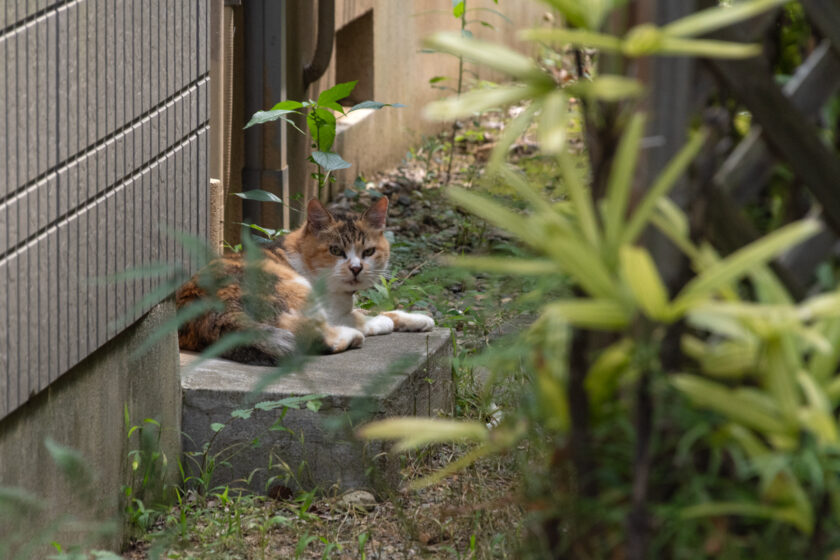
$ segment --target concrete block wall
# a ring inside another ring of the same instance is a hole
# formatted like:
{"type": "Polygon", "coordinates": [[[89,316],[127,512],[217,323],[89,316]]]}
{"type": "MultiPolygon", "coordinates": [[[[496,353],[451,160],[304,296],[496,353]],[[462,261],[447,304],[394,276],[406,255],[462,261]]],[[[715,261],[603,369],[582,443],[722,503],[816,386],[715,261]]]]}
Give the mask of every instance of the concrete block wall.
{"type": "Polygon", "coordinates": [[[184,262],[188,256],[170,229],[205,237],[208,229],[209,0],[11,0],[0,3],[0,419],[5,417],[142,316],[156,301],[145,297],[163,282],[160,277],[121,283],[102,281],[124,270],[164,262],[184,262]]]}

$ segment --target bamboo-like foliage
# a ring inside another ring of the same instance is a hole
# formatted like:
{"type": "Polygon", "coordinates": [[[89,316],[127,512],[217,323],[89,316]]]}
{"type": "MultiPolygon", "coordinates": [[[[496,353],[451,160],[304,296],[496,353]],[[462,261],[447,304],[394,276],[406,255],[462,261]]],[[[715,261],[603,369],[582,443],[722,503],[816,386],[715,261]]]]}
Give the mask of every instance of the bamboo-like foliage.
{"type": "MultiPolygon", "coordinates": [[[[669,326],[684,320],[689,327],[681,342],[682,353],[697,363],[697,373],[672,373],[668,382],[699,408],[714,411],[729,444],[744,453],[759,476],[758,501],[708,502],[686,509],[683,516],[742,515],[782,521],[810,534],[816,515],[805,488],[790,468],[768,458],[797,450],[803,433],[813,438],[836,518],[840,520],[840,490],[829,470],[830,459],[840,448],[835,408],[840,404],[840,292],[819,295],[796,304],[767,266],[771,260],[817,233],[821,227],[816,219],[805,219],[783,227],[722,259],[709,245],[691,240],[686,216],[667,196],[703,146],[708,133],[698,129],[631,208],[631,189],[646,118],[642,113],[629,118],[613,161],[604,198],[596,203],[581,180],[565,146],[568,98],[577,95],[609,102],[641,95],[642,85],[626,77],[603,75],[561,90],[533,61],[500,46],[440,33],[426,40],[428,46],[487,66],[516,79],[516,84],[471,93],[428,105],[427,116],[449,120],[502,105],[528,100],[528,107],[510,124],[491,159],[487,174],[502,178],[530,206],[526,217],[473,190],[451,187],[449,197],[461,207],[514,235],[537,255],[532,259],[465,257],[453,259],[456,265],[480,271],[533,275],[567,274],[582,296],[546,303],[532,331],[559,333],[571,327],[620,333],[619,339],[595,356],[584,383],[593,411],[616,397],[623,380],[637,378],[646,341],[660,337],[669,326]],[[558,205],[543,197],[541,190],[502,165],[509,146],[535,120],[543,152],[554,156],[565,182],[568,199],[558,205]],[[637,242],[647,227],[656,227],[688,257],[696,274],[677,294],[669,295],[654,257],[637,242]],[[641,325],[649,336],[641,341],[636,335],[641,325]]],[[[715,57],[744,57],[757,55],[760,47],[694,39],[698,35],[744,20],[783,3],[778,0],[757,0],[706,10],[661,27],[643,23],[619,38],[596,31],[616,1],[582,2],[550,0],[577,29],[527,30],[520,35],[525,39],[598,48],[625,56],[684,55],[715,57]]],[[[514,419],[493,429],[478,424],[428,420],[420,424],[397,420],[370,425],[359,432],[365,437],[396,440],[400,449],[468,437],[478,445],[457,467],[516,442],[526,431],[514,419]]],[[[541,427],[563,433],[568,430],[569,397],[564,367],[552,373],[537,371],[532,389],[538,393],[541,427]]],[[[439,481],[438,475],[419,484],[439,481]]]]}

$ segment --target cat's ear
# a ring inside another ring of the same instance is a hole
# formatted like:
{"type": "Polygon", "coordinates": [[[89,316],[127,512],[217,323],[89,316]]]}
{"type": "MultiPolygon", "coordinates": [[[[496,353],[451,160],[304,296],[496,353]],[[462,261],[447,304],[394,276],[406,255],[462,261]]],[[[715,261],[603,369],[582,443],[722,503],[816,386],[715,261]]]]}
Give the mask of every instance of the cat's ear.
{"type": "Polygon", "coordinates": [[[316,231],[324,229],[332,223],[334,219],[329,212],[318,199],[311,199],[307,206],[307,223],[310,228],[316,231]]]}
{"type": "Polygon", "coordinates": [[[381,196],[365,213],[363,218],[368,225],[375,229],[380,230],[385,229],[389,200],[387,196],[381,196]]]}

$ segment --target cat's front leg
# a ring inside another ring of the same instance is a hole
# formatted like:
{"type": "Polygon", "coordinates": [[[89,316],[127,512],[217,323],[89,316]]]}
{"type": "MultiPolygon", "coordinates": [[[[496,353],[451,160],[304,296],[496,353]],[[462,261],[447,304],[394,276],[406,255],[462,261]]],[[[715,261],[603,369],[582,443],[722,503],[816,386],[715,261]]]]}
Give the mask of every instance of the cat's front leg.
{"type": "Polygon", "coordinates": [[[434,320],[429,316],[419,313],[410,313],[398,310],[383,312],[381,316],[385,316],[393,321],[395,331],[416,332],[421,332],[430,331],[435,325],[434,320]]]}
{"type": "Polygon", "coordinates": [[[357,328],[366,336],[372,336],[389,334],[395,330],[394,321],[389,317],[383,314],[371,317],[359,309],[355,309],[352,313],[357,328]]]}

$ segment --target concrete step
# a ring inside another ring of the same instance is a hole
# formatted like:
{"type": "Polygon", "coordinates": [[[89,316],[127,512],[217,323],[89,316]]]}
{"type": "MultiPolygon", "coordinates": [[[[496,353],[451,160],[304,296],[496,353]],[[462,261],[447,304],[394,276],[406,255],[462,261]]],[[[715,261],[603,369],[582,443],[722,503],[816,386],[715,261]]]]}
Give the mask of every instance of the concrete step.
{"type": "Polygon", "coordinates": [[[255,384],[274,368],[250,365],[213,358],[191,367],[198,354],[181,352],[181,380],[183,396],[183,417],[182,422],[185,467],[195,476],[199,470],[186,454],[201,452],[206,442],[212,442],[206,457],[215,463],[211,486],[230,484],[264,494],[275,483],[294,489],[366,488],[379,491],[396,483],[399,466],[379,442],[363,443],[353,438],[352,429],[369,419],[400,415],[432,416],[453,411],[453,391],[450,363],[453,345],[447,329],[436,329],[428,333],[400,333],[366,338],[362,348],[328,356],[313,356],[300,370],[285,376],[267,388],[257,401],[274,401],[290,397],[317,394],[325,395],[317,412],[304,408],[257,410],[247,419],[230,417],[233,410],[252,408],[254,403],[247,400],[255,384]],[[282,416],[282,430],[268,430],[282,416]],[[218,431],[213,430],[215,423],[226,425],[218,431]]]}

